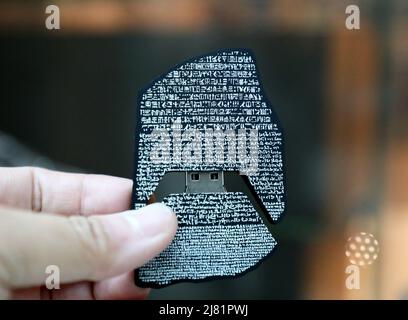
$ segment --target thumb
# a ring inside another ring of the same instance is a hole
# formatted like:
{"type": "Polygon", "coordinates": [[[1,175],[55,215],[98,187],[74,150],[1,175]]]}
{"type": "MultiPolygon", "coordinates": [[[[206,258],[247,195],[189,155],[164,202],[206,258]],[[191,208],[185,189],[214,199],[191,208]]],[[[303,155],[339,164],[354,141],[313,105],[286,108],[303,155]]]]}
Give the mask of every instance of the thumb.
{"type": "Polygon", "coordinates": [[[56,265],[59,269],[61,282],[71,282],[83,280],[97,281],[127,272],[142,265],[165,249],[174,237],[177,226],[177,220],[175,214],[163,204],[156,203],[134,211],[128,211],[116,214],[86,217],[82,216],[76,216],[66,217],[48,214],[36,214],[29,212],[0,209],[0,283],[7,288],[16,288],[34,286],[43,284],[47,275],[45,271],[48,265],[56,265]]]}

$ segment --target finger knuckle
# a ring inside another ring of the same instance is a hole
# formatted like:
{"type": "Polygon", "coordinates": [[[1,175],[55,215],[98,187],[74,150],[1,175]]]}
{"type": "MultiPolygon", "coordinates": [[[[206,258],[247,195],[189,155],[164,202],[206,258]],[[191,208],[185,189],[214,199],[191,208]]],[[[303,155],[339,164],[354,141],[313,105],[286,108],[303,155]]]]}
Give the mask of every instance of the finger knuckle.
{"type": "Polygon", "coordinates": [[[92,271],[91,277],[97,277],[101,270],[110,263],[110,243],[108,234],[106,231],[102,221],[96,217],[86,217],[76,216],[69,218],[72,227],[77,235],[82,251],[84,254],[84,258],[91,266],[90,270],[92,271]]]}
{"type": "Polygon", "coordinates": [[[22,281],[22,276],[24,273],[23,264],[17,262],[16,257],[11,255],[9,251],[7,252],[0,248],[0,287],[7,286],[7,287],[12,286],[13,283],[18,284],[22,281]]]}

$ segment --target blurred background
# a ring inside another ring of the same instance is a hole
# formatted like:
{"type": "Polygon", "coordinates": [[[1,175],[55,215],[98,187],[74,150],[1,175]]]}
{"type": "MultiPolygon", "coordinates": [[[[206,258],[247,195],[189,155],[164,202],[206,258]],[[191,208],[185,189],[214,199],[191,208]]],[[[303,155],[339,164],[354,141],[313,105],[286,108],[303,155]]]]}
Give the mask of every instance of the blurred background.
{"type": "Polygon", "coordinates": [[[408,2],[404,0],[302,0],[138,0],[116,1],[89,0],[0,1],[0,166],[35,165],[53,169],[115,175],[132,178],[136,98],[139,89],[176,64],[192,57],[223,48],[238,47],[252,49],[256,57],[266,93],[285,129],[287,188],[287,213],[273,231],[278,244],[274,254],[256,270],[236,279],[214,281],[197,284],[184,283],[153,291],[150,298],[211,298],[404,299],[408,297],[408,2]],[[380,255],[372,265],[360,268],[360,290],[349,290],[346,286],[346,268],[350,263],[345,254],[346,239],[360,232],[372,233],[379,242],[380,255]],[[61,16],[61,30],[47,30],[45,8],[51,4],[58,5],[61,16]],[[355,3],[360,9],[360,30],[349,30],[345,27],[346,7],[355,3]]]}

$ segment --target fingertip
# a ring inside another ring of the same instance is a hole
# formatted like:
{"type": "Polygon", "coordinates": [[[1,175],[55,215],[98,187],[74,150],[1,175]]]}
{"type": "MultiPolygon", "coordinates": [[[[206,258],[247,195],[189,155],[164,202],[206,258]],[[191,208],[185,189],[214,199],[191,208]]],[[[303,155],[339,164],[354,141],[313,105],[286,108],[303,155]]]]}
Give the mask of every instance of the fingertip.
{"type": "Polygon", "coordinates": [[[178,224],[177,216],[171,208],[163,203],[157,202],[146,206],[137,210],[130,210],[123,213],[124,216],[133,224],[137,223],[136,227],[140,227],[140,221],[145,222],[145,221],[149,222],[144,226],[144,231],[162,232],[173,238],[177,230],[178,224]]]}
{"type": "Polygon", "coordinates": [[[161,202],[157,202],[150,204],[143,207],[140,209],[134,211],[137,213],[160,212],[170,214],[174,214],[173,210],[168,206],[161,202]]]}
{"type": "Polygon", "coordinates": [[[121,213],[105,216],[95,216],[88,219],[100,221],[105,231],[101,234],[108,236],[107,240],[95,242],[109,243],[103,255],[107,258],[100,261],[109,261],[109,266],[100,264],[94,274],[93,280],[101,279],[135,269],[146,263],[168,247],[172,241],[177,231],[177,218],[174,212],[167,206],[161,203],[155,203],[136,210],[129,210],[121,213]]]}
{"type": "Polygon", "coordinates": [[[174,211],[168,206],[161,202],[157,202],[159,203],[154,203],[147,206],[151,211],[160,212],[160,218],[165,226],[167,226],[166,230],[168,231],[169,235],[170,235],[174,236],[176,232],[178,225],[178,220],[176,215],[174,211]]]}
{"type": "Polygon", "coordinates": [[[113,278],[107,279],[94,284],[94,295],[96,299],[101,300],[109,299],[110,300],[116,300],[120,299],[131,300],[139,300],[146,299],[150,292],[150,288],[143,288],[137,287],[134,283],[134,276],[133,271],[113,278]]]}

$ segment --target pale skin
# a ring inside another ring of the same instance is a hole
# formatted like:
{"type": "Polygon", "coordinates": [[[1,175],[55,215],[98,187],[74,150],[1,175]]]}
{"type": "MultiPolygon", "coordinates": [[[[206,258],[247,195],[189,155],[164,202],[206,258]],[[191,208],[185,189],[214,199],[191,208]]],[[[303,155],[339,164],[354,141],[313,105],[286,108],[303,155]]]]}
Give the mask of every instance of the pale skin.
{"type": "Polygon", "coordinates": [[[135,287],[133,277],[133,270],[144,264],[162,251],[171,243],[177,228],[177,218],[171,210],[162,204],[156,203],[135,211],[128,211],[131,199],[132,180],[108,176],[63,173],[36,168],[26,167],[22,168],[0,168],[0,299],[143,299],[148,295],[149,289],[135,287]],[[56,265],[60,270],[61,287],[57,290],[49,290],[45,288],[46,268],[50,265],[56,265]]]}

